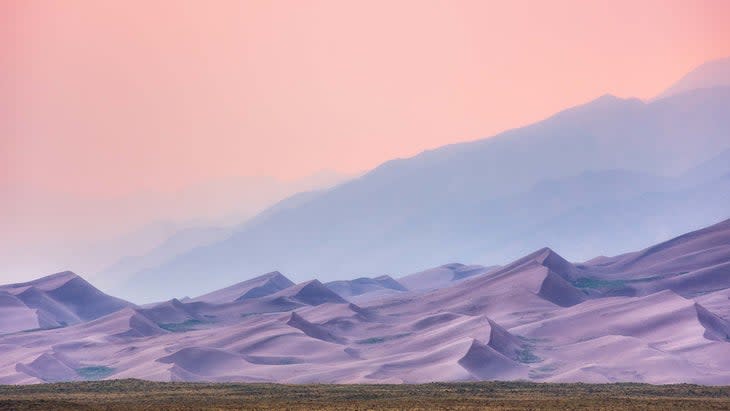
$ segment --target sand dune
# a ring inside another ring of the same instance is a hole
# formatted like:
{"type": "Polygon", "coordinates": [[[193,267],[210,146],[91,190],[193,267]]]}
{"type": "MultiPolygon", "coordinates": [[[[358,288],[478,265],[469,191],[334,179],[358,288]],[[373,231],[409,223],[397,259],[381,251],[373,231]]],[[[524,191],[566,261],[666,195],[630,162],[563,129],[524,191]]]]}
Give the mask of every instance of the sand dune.
{"type": "Polygon", "coordinates": [[[318,305],[326,303],[340,303],[344,304],[348,302],[322,284],[319,280],[314,280],[304,283],[285,289],[276,295],[286,296],[294,300],[310,305],[318,305]]]}
{"type": "Polygon", "coordinates": [[[298,329],[305,333],[307,336],[325,341],[337,343],[343,343],[344,339],[335,335],[324,327],[310,322],[305,319],[295,312],[292,312],[289,321],[287,321],[287,325],[298,329]]]}
{"type": "Polygon", "coordinates": [[[495,267],[472,266],[456,263],[452,263],[399,278],[398,282],[404,286],[409,290],[419,291],[430,290],[446,287],[466,278],[485,273],[495,267]]]}
{"type": "Polygon", "coordinates": [[[239,356],[220,349],[194,347],[184,348],[168,356],[162,357],[156,361],[166,364],[173,364],[188,372],[201,376],[239,373],[247,368],[248,363],[239,356]]]}
{"type": "Polygon", "coordinates": [[[76,274],[67,271],[47,276],[30,282],[0,286],[0,306],[4,309],[13,310],[13,315],[8,310],[7,320],[0,320],[0,333],[14,332],[36,328],[48,328],[65,326],[95,319],[133,305],[126,301],[104,294],[76,274]]]}
{"type": "Polygon", "coordinates": [[[217,304],[265,296],[269,295],[295,284],[278,271],[274,271],[246,281],[195,298],[190,301],[195,301],[212,302],[217,304]]]}
{"type": "Polygon", "coordinates": [[[490,346],[483,344],[474,339],[468,351],[459,361],[460,364],[479,380],[504,379],[517,379],[526,377],[528,369],[523,365],[505,356],[490,346]]]}
{"type": "Polygon", "coordinates": [[[161,381],[231,381],[305,383],[418,383],[434,381],[517,380],[560,382],[602,382],[631,381],[666,383],[730,384],[730,249],[730,220],[634,253],[571,264],[550,248],[543,248],[500,268],[450,264],[404,277],[397,281],[387,276],[325,284],[315,280],[294,285],[276,271],[197,298],[181,301],[176,299],[141,307],[104,295],[73,273],[61,273],[31,282],[0,287],[0,325],[5,332],[0,337],[0,383],[13,384],[119,378],[139,378],[161,381]]]}
{"type": "MultiPolygon", "coordinates": [[[[405,287],[396,280],[387,275],[372,278],[361,277],[354,280],[344,280],[325,283],[325,286],[345,298],[351,298],[368,294],[366,298],[370,299],[407,291],[405,287]]],[[[359,301],[365,301],[365,297],[361,297],[359,301]]]]}
{"type": "Polygon", "coordinates": [[[196,312],[195,307],[191,304],[185,304],[176,299],[172,299],[172,300],[139,310],[143,315],[156,323],[180,323],[193,320],[199,320],[200,316],[196,312]]]}
{"type": "Polygon", "coordinates": [[[50,354],[44,353],[28,364],[20,363],[16,366],[16,370],[20,372],[39,379],[45,382],[72,381],[81,379],[72,367],[70,367],[55,356],[50,354]]]}

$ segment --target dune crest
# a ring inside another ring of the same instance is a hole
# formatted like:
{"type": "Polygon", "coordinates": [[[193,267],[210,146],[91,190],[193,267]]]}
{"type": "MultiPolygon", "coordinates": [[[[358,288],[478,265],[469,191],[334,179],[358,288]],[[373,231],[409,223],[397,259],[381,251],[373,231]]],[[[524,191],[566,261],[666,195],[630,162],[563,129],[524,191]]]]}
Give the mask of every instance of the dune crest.
{"type": "Polygon", "coordinates": [[[122,378],[140,378],[159,381],[235,381],[295,383],[421,383],[437,381],[524,380],[551,382],[617,382],[730,384],[730,246],[730,219],[633,253],[572,264],[550,248],[541,248],[499,268],[450,263],[399,278],[381,276],[324,284],[317,280],[294,284],[276,271],[193,299],[173,299],[141,307],[104,295],[74,273],[61,273],[25,283],[0,286],[0,383],[12,384],[122,378]]]}

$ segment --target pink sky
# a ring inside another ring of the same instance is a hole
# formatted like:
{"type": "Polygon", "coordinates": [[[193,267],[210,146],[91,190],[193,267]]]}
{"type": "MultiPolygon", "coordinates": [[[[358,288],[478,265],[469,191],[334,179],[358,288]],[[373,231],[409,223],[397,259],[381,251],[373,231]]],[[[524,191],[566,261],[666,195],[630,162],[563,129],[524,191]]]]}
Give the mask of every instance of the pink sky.
{"type": "Polygon", "coordinates": [[[171,190],[222,176],[267,175],[292,180],[326,168],[351,173],[369,169],[388,159],[407,156],[449,143],[486,137],[502,130],[536,121],[560,109],[588,101],[604,93],[651,98],[698,64],[730,54],[730,2],[726,1],[306,1],[52,1],[1,1],[0,85],[2,117],[0,148],[0,184],[93,196],[117,196],[145,190],[171,190]]]}

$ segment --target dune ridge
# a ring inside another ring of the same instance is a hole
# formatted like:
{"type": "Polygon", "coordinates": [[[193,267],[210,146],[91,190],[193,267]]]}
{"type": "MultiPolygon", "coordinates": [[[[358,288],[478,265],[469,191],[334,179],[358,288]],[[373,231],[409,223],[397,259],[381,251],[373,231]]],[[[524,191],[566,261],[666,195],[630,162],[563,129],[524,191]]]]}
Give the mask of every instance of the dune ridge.
{"type": "Polygon", "coordinates": [[[542,248],[499,268],[452,263],[397,278],[387,275],[324,284],[316,279],[295,284],[280,272],[272,272],[199,297],[171,300],[140,306],[104,294],[72,272],[59,273],[30,282],[0,286],[0,385],[125,378],[171,381],[318,383],[418,383],[434,381],[522,380],[549,382],[622,382],[730,384],[730,219],[632,253],[571,263],[551,248],[542,248]]]}

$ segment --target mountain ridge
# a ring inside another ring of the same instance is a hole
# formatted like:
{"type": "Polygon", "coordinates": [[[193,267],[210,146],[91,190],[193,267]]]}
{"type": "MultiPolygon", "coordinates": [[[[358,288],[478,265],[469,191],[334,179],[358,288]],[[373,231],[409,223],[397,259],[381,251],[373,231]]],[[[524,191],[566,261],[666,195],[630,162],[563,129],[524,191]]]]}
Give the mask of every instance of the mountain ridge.
{"type": "MultiPolygon", "coordinates": [[[[203,271],[214,274],[217,287],[236,272],[262,272],[277,268],[300,275],[308,273],[326,281],[333,280],[336,273],[346,272],[359,277],[374,272],[411,272],[449,260],[504,262],[529,252],[528,243],[510,240],[517,233],[537,232],[559,245],[572,259],[587,258],[599,251],[615,253],[658,240],[652,231],[641,228],[638,235],[601,239],[600,224],[586,224],[592,242],[576,241],[548,223],[583,207],[584,214],[600,209],[600,200],[617,187],[630,196],[621,207],[643,207],[647,194],[661,211],[676,209],[653,217],[643,208],[615,216],[622,225],[639,214],[640,224],[653,224],[666,232],[665,238],[723,217],[722,208],[729,209],[730,200],[721,195],[728,182],[722,180],[718,186],[687,191],[708,183],[707,176],[693,182],[675,175],[712,159],[719,152],[730,149],[730,118],[720,114],[730,106],[730,87],[694,91],[649,103],[606,96],[557,114],[545,120],[486,139],[442,147],[410,158],[388,161],[357,179],[307,198],[304,202],[268,211],[242,225],[226,240],[192,250],[155,268],[139,272],[136,277],[149,279],[153,289],[171,282],[162,280],[174,276],[183,296],[203,271]],[[562,201],[548,190],[539,190],[542,181],[562,181],[582,175],[584,186],[566,187],[566,194],[577,201],[562,201]],[[607,168],[624,170],[624,174],[601,180],[607,168]],[[695,203],[702,204],[703,212],[691,212],[695,203]],[[631,172],[649,176],[632,181],[631,172]],[[520,199],[531,187],[533,198],[520,199]],[[616,146],[632,147],[617,151],[616,146]],[[508,172],[509,180],[500,177],[508,172]]],[[[126,293],[138,292],[127,286],[126,293]]]]}

